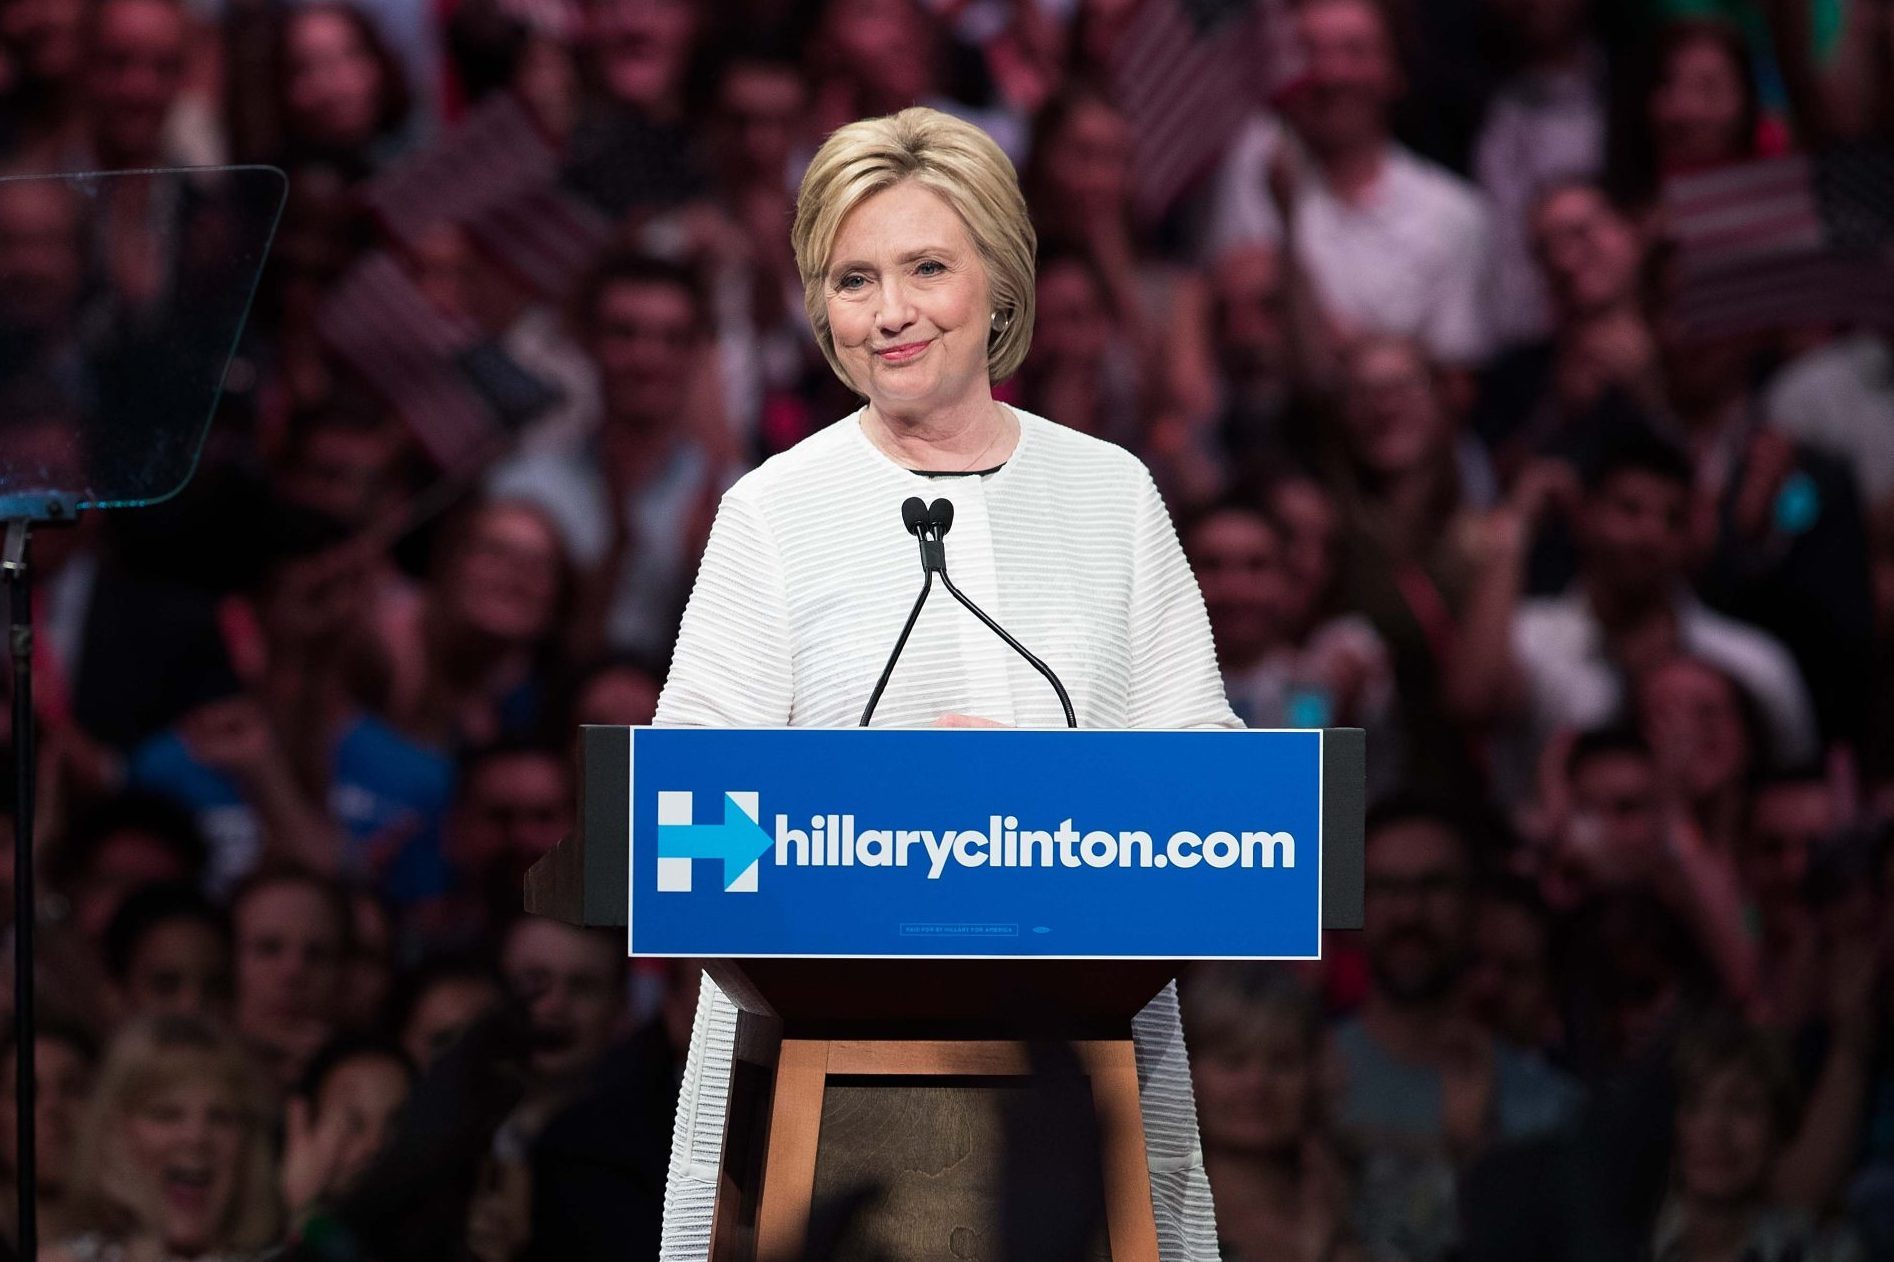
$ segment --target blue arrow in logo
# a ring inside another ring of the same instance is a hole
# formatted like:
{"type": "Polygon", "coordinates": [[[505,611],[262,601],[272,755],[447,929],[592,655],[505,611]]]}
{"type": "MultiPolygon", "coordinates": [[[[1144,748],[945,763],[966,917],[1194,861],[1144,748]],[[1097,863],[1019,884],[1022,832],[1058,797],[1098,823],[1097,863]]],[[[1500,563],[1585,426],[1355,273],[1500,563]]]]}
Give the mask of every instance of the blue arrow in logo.
{"type": "Polygon", "coordinates": [[[721,824],[675,824],[658,826],[658,856],[662,858],[719,859],[723,862],[724,889],[729,892],[741,877],[773,844],[768,834],[726,793],[724,797],[724,818],[721,824]]]}

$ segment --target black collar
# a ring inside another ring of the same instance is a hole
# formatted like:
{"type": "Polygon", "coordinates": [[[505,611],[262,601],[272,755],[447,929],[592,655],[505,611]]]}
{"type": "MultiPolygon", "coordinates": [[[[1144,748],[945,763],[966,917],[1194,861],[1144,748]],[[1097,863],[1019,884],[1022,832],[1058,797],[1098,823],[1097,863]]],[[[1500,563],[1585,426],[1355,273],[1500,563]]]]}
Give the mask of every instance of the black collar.
{"type": "Polygon", "coordinates": [[[946,471],[916,470],[910,470],[921,476],[931,478],[972,477],[983,477],[996,473],[1004,467],[1005,461],[1000,464],[980,470],[946,471]]]}

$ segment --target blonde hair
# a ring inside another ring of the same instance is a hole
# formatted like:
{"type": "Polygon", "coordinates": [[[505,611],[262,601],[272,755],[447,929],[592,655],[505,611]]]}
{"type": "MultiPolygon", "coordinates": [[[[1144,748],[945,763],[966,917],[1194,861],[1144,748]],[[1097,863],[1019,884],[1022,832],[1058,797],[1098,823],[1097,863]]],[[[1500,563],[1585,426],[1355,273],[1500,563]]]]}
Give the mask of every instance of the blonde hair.
{"type": "Polygon", "coordinates": [[[117,1239],[158,1231],[157,1192],[135,1168],[127,1148],[125,1129],[132,1116],[162,1093],[188,1083],[211,1082],[224,1089],[240,1119],[242,1132],[232,1196],[212,1249],[217,1252],[258,1250],[279,1240],[283,1223],[278,1197],[269,1122],[270,1096],[248,1055],[234,1035],[198,1017],[168,1013],[128,1022],[111,1044],[100,1071],[79,1135],[63,1226],[75,1233],[96,1233],[117,1239]]]}
{"type": "Polygon", "coordinates": [[[823,354],[841,381],[859,392],[838,357],[827,315],[823,283],[841,223],[859,204],[888,187],[911,180],[942,197],[958,213],[982,258],[996,320],[988,340],[989,380],[1001,381],[1019,369],[1030,343],[1034,317],[1034,263],[1037,239],[1013,165],[989,135],[971,124],[931,108],[913,107],[892,115],[857,121],[839,128],[826,139],[807,168],[800,187],[791,237],[798,270],[804,285],[805,308],[823,354]]]}

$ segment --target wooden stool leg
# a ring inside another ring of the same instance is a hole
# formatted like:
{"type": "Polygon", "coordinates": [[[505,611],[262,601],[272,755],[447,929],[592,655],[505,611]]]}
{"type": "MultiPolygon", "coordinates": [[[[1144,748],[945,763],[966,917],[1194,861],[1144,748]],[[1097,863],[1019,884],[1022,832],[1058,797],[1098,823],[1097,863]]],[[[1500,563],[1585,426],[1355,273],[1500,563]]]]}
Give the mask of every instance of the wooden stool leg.
{"type": "Polygon", "coordinates": [[[771,1110],[767,1160],[758,1212],[757,1251],[758,1262],[799,1262],[803,1254],[815,1184],[816,1163],[829,1058],[828,1040],[785,1039],[781,1044],[771,1110]]]}
{"type": "Polygon", "coordinates": [[[1085,1058],[1092,1084],[1103,1142],[1103,1171],[1107,1221],[1113,1262],[1160,1262],[1134,1048],[1130,1040],[1100,1042],[1087,1046],[1085,1058]]]}

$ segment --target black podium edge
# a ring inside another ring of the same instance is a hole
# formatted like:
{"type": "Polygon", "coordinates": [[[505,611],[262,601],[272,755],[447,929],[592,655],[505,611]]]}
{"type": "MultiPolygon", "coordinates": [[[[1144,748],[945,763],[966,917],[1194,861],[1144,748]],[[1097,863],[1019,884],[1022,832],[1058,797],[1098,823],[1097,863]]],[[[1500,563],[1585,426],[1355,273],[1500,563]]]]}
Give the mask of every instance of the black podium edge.
{"type": "Polygon", "coordinates": [[[585,725],[580,730],[578,777],[580,813],[575,834],[565,838],[528,870],[525,885],[525,911],[587,927],[626,927],[629,886],[629,825],[631,729],[621,726],[585,725]]]}
{"type": "Polygon", "coordinates": [[[1364,830],[1366,803],[1365,730],[1358,728],[1323,728],[1322,787],[1322,927],[1326,930],[1355,930],[1363,927],[1364,865],[1364,830]]]}

